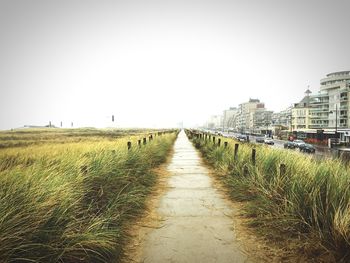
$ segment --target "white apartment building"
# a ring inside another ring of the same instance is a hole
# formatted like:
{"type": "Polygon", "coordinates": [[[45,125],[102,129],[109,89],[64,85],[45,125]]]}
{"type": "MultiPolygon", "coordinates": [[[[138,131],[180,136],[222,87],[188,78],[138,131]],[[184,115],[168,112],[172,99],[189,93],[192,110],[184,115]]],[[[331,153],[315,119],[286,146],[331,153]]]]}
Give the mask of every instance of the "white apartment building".
{"type": "Polygon", "coordinates": [[[258,111],[265,111],[265,107],[264,103],[261,103],[259,99],[249,99],[249,101],[241,104],[239,106],[239,110],[236,123],[236,129],[241,132],[251,132],[256,129],[259,129],[259,127],[255,127],[257,118],[254,117],[254,113],[258,111]]]}
{"type": "Polygon", "coordinates": [[[268,111],[264,108],[260,108],[250,113],[249,124],[249,130],[253,133],[262,133],[266,134],[270,131],[271,131],[273,123],[272,122],[272,116],[273,112],[272,111],[268,111]]]}
{"type": "Polygon", "coordinates": [[[222,128],[223,122],[223,116],[221,115],[215,115],[211,116],[207,122],[206,127],[212,129],[217,129],[222,128]]]}
{"type": "Polygon", "coordinates": [[[237,119],[239,111],[239,109],[235,107],[231,107],[227,110],[224,110],[223,115],[223,128],[226,129],[234,129],[237,125],[237,119]]]}
{"type": "Polygon", "coordinates": [[[290,131],[291,129],[292,107],[289,107],[279,112],[275,113],[272,114],[272,124],[275,126],[277,126],[284,127],[282,128],[290,131]]]}
{"type": "Polygon", "coordinates": [[[303,132],[314,138],[336,137],[343,141],[350,142],[350,71],[341,71],[328,74],[320,82],[320,89],[317,95],[311,95],[307,94],[301,102],[296,104],[292,110],[292,127],[294,131],[303,132]],[[312,136],[312,134],[319,134],[316,136],[312,136]]]}

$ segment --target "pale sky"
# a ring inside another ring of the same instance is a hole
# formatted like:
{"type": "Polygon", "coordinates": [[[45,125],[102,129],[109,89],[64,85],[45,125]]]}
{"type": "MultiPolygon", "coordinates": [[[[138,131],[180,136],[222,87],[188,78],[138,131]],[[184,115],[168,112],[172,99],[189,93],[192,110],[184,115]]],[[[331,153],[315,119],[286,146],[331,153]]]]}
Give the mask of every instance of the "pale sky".
{"type": "Polygon", "coordinates": [[[181,120],[188,126],[203,123],[211,115],[221,113],[224,109],[246,101],[250,98],[259,98],[269,110],[280,111],[301,99],[308,85],[315,94],[319,89],[319,80],[334,71],[350,70],[350,1],[286,0],[243,0],[239,1],[205,0],[114,1],[34,0],[0,0],[0,130],[30,125],[46,125],[49,121],[58,126],[61,120],[66,127],[73,121],[75,126],[154,127],[165,127],[176,126],[181,120]],[[110,122],[114,113],[116,122],[110,122]]]}

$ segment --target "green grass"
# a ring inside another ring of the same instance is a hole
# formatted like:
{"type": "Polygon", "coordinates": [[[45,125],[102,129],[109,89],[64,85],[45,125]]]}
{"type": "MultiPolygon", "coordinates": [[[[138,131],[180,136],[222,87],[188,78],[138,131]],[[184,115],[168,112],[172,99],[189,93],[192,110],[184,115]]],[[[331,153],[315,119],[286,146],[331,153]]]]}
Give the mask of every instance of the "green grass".
{"type": "Polygon", "coordinates": [[[125,236],[124,230],[133,218],[137,217],[144,207],[144,201],[156,179],[156,174],[151,170],[166,160],[167,155],[176,137],[176,133],[166,134],[157,137],[146,145],[139,148],[136,141],[146,135],[133,136],[124,132],[124,137],[112,140],[101,135],[100,140],[95,139],[75,142],[35,144],[24,147],[7,148],[0,150],[0,262],[116,262],[122,255],[125,236]],[[132,141],[133,146],[131,150],[127,150],[126,141],[132,141]]]}
{"type": "Polygon", "coordinates": [[[316,160],[310,156],[292,151],[271,148],[264,145],[240,144],[237,159],[234,161],[234,146],[237,142],[231,139],[221,139],[230,143],[227,148],[215,146],[212,141],[197,138],[193,138],[194,143],[206,159],[216,170],[227,186],[231,196],[235,200],[246,202],[245,210],[247,215],[251,218],[250,224],[267,237],[273,239],[278,242],[282,240],[287,241],[299,242],[299,249],[303,249],[307,246],[310,251],[302,251],[313,257],[312,253],[326,253],[331,256],[333,261],[342,262],[350,262],[350,170],[348,165],[335,159],[316,160]],[[253,148],[256,148],[256,165],[252,165],[251,154],[253,148]],[[286,168],[285,172],[279,170],[283,163],[286,168]]]}

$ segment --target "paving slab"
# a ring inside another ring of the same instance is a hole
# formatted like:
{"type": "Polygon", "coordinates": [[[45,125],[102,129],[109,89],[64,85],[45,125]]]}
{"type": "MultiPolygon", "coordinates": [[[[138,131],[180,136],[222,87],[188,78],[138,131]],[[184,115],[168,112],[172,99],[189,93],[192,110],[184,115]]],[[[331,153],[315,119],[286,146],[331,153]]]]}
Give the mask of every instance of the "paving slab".
{"type": "Polygon", "coordinates": [[[171,176],[169,176],[167,190],[161,198],[157,208],[157,212],[161,218],[161,227],[151,230],[147,235],[142,246],[142,262],[173,262],[177,263],[196,262],[200,262],[204,263],[211,262],[249,262],[247,257],[240,245],[235,234],[233,222],[234,210],[220,192],[213,187],[213,183],[208,170],[202,163],[200,155],[190,142],[183,131],[179,135],[174,147],[174,155],[167,169],[171,176]]]}

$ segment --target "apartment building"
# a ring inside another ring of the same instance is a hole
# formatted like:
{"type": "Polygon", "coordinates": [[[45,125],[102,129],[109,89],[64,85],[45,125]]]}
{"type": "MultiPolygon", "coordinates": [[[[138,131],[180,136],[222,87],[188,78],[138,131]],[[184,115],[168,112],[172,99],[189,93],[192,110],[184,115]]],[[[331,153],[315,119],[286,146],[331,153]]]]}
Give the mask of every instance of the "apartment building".
{"type": "Polygon", "coordinates": [[[273,112],[271,111],[267,111],[265,108],[261,109],[260,108],[250,113],[249,124],[249,130],[253,133],[259,133],[268,134],[270,130],[271,131],[273,123],[272,122],[272,116],[273,112]]]}
{"type": "Polygon", "coordinates": [[[223,115],[223,125],[224,129],[234,129],[237,125],[237,119],[239,111],[239,109],[235,107],[231,107],[227,110],[224,110],[223,115]]]}
{"type": "Polygon", "coordinates": [[[291,131],[291,123],[292,111],[292,107],[289,107],[279,112],[273,113],[271,119],[272,117],[272,123],[274,126],[278,126],[284,129],[284,130],[288,130],[291,131]]]}
{"type": "Polygon", "coordinates": [[[258,99],[249,99],[249,101],[241,104],[239,106],[238,114],[236,122],[236,129],[241,132],[252,132],[261,128],[261,121],[262,123],[261,117],[264,113],[259,113],[266,111],[264,103],[260,102],[260,100],[258,99]]]}
{"type": "Polygon", "coordinates": [[[299,103],[295,103],[291,111],[292,120],[291,125],[292,123],[292,131],[301,131],[305,132],[309,129],[310,115],[309,111],[310,109],[310,96],[309,94],[311,93],[308,89],[305,93],[307,94],[299,103]]]}
{"type": "Polygon", "coordinates": [[[350,99],[350,71],[341,71],[328,74],[320,82],[320,89],[318,93],[314,95],[310,95],[311,92],[308,90],[306,95],[301,102],[295,104],[292,110],[292,130],[298,132],[304,132],[309,137],[322,139],[335,137],[340,139],[342,141],[350,142],[350,99]],[[317,134],[317,136],[313,136],[313,134],[317,134]]]}
{"type": "Polygon", "coordinates": [[[223,116],[221,115],[214,115],[210,117],[206,124],[206,127],[211,129],[215,129],[222,128],[223,122],[223,116]]]}

